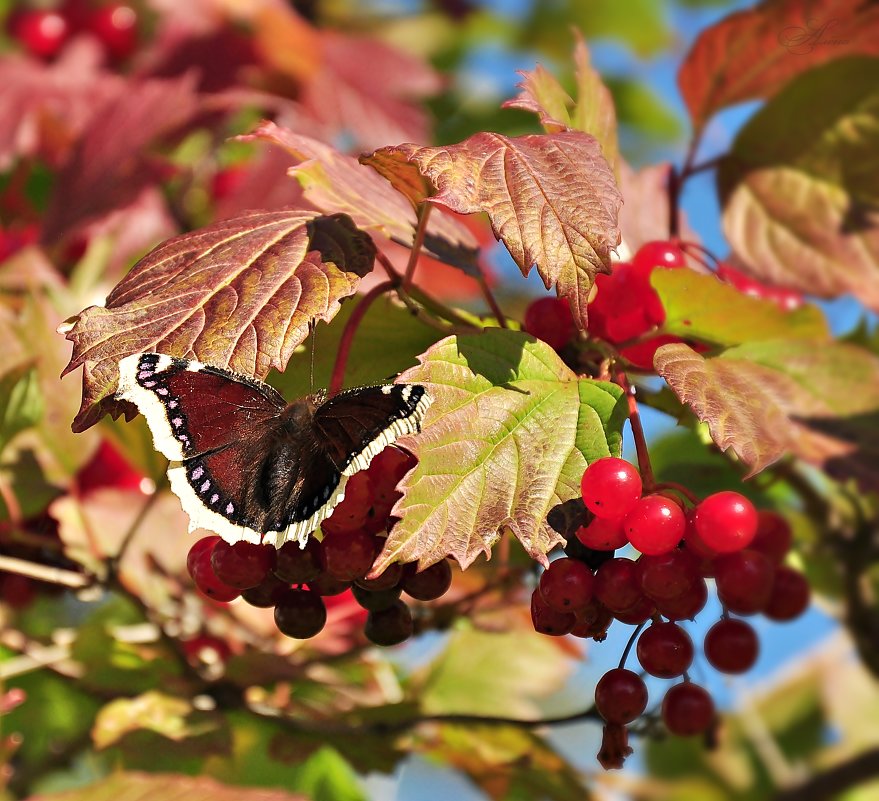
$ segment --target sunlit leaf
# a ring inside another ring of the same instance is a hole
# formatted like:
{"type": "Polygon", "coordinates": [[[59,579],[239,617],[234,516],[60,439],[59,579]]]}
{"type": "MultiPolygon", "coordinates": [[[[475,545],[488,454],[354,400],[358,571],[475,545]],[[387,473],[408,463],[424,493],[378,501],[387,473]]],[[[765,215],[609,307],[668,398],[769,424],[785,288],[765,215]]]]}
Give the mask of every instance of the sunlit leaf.
{"type": "Polygon", "coordinates": [[[656,352],[655,366],[681,401],[687,404],[709,428],[713,441],[723,450],[731,449],[749,468],[752,475],[789,453],[821,465],[832,459],[838,472],[848,467],[850,473],[859,474],[865,469],[856,444],[820,432],[819,425],[879,413],[879,360],[864,350],[846,344],[806,340],[775,340],[744,344],[726,351],[718,358],[706,359],[684,344],[665,345],[656,352]]]}
{"type": "MultiPolygon", "coordinates": [[[[597,272],[610,272],[610,251],[620,243],[617,219],[621,198],[612,173],[595,138],[582,132],[568,131],[556,134],[508,137],[483,131],[456,145],[440,147],[421,147],[407,143],[381,151],[403,162],[414,163],[437,191],[428,199],[463,214],[487,212],[496,237],[502,240],[525,276],[534,264],[547,288],[555,284],[559,295],[567,299],[580,326],[586,329],[588,297],[597,272]]],[[[380,165],[387,169],[388,159],[380,165]]]]}
{"type": "Polygon", "coordinates": [[[709,275],[703,275],[687,269],[654,269],[651,274],[650,282],[658,292],[666,313],[663,329],[669,333],[684,337],[691,337],[719,345],[733,345],[747,342],[786,337],[800,339],[829,340],[830,333],[822,313],[816,306],[806,305],[792,311],[781,310],[773,301],[751,297],[709,275]]]}
{"type": "Polygon", "coordinates": [[[850,292],[871,308],[879,308],[879,230],[876,209],[879,198],[879,162],[875,155],[879,150],[879,59],[851,58],[837,61],[801,76],[780,93],[741,131],[718,177],[724,203],[723,224],[729,242],[750,273],[767,282],[827,298],[850,292]]]}
{"type": "Polygon", "coordinates": [[[432,398],[421,435],[404,441],[420,458],[417,468],[403,480],[404,497],[393,511],[401,519],[392,530],[378,563],[383,566],[394,561],[433,563],[450,553],[466,568],[480,553],[489,553],[503,529],[510,529],[532,557],[545,562],[545,553],[562,538],[546,524],[546,516],[553,507],[579,495],[579,482],[588,461],[619,452],[625,410],[619,386],[576,377],[551,348],[527,335],[507,330],[490,330],[479,336],[445,338],[420,357],[422,364],[405,372],[398,380],[423,384],[432,398]]]}
{"type": "Polygon", "coordinates": [[[178,356],[193,356],[208,364],[231,369],[245,375],[264,378],[271,367],[283,370],[295,347],[306,338],[311,320],[330,320],[340,308],[339,300],[354,293],[361,277],[372,267],[374,248],[370,239],[343,215],[321,217],[310,211],[285,210],[273,212],[252,212],[167,241],[142,259],[108,296],[105,307],[90,306],[63,330],[74,343],[73,355],[65,373],[85,364],[82,407],[74,422],[74,430],[81,431],[94,424],[107,411],[119,412],[111,398],[118,380],[118,361],[129,354],[147,351],[165,352],[178,356]]]}
{"type": "Polygon", "coordinates": [[[32,365],[25,364],[6,373],[0,377],[0,452],[15,435],[37,423],[42,415],[44,407],[36,372],[32,365]]]}
{"type": "Polygon", "coordinates": [[[678,83],[697,131],[719,109],[742,101],[770,97],[795,76],[823,63],[852,54],[879,54],[879,7],[859,0],[818,0],[808,3],[797,0],[766,0],[755,7],[736,12],[701,33],[691,49],[678,75],[678,83]]]}

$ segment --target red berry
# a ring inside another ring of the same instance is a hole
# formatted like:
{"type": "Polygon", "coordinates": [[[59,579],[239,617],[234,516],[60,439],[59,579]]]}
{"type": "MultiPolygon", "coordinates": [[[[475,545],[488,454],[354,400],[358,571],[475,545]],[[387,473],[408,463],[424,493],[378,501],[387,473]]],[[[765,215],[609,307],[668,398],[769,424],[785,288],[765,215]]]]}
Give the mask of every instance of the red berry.
{"type": "Polygon", "coordinates": [[[228,644],[219,638],[204,634],[180,642],[182,649],[188,660],[193,663],[198,664],[212,665],[221,662],[226,662],[232,653],[228,644]]]}
{"type": "Polygon", "coordinates": [[[704,544],[718,553],[733,553],[746,548],[753,539],[757,530],[758,518],[756,510],[749,500],[737,492],[729,491],[722,491],[707,497],[694,510],[693,523],[696,533],[704,544]]]}
{"type": "Polygon", "coordinates": [[[786,566],[782,565],[776,569],[773,582],[771,594],[768,602],[763,610],[763,614],[768,618],[777,621],[789,621],[803,614],[809,606],[810,598],[810,589],[807,579],[800,573],[786,566]]]}
{"type": "Polygon", "coordinates": [[[695,557],[685,549],[676,548],[663,554],[643,556],[637,561],[641,586],[644,593],[654,600],[666,599],[679,596],[693,586],[699,578],[698,565],[695,557]]]}
{"type": "Polygon", "coordinates": [[[684,535],[686,528],[685,514],[677,503],[662,495],[650,495],[639,500],[623,520],[623,525],[628,541],[643,554],[656,555],[665,553],[677,547],[684,535]]]}
{"type": "Polygon", "coordinates": [[[214,201],[222,200],[234,194],[240,187],[247,174],[247,169],[243,166],[232,166],[218,171],[213,175],[210,185],[210,193],[214,201]]]}
{"type": "Polygon", "coordinates": [[[631,263],[636,267],[647,270],[651,270],[656,267],[669,268],[686,267],[686,260],[684,252],[678,244],[670,241],[653,240],[643,244],[635,254],[631,263]]]}
{"type": "MultiPolygon", "coordinates": [[[[0,601],[7,604],[14,609],[24,609],[29,605],[37,594],[37,590],[34,581],[22,575],[3,572],[0,572],[0,601]]],[[[0,702],[2,702],[2,696],[0,696],[0,702]]]]}
{"type": "Polygon", "coordinates": [[[133,53],[137,46],[138,35],[137,26],[137,12],[131,7],[124,4],[110,3],[95,10],[88,22],[88,26],[92,33],[96,36],[112,59],[119,61],[126,59],[133,53]]]}
{"type": "Polygon", "coordinates": [[[417,563],[410,563],[405,566],[402,582],[402,589],[412,598],[422,601],[429,601],[437,599],[446,593],[451,585],[452,576],[449,561],[444,559],[419,572],[417,568],[417,563]]]}
{"type": "Polygon", "coordinates": [[[193,544],[188,551],[186,563],[187,570],[191,577],[197,565],[203,562],[210,563],[211,554],[215,546],[222,541],[220,537],[215,535],[210,535],[200,539],[193,544]]]}
{"type": "Polygon", "coordinates": [[[766,285],[747,275],[726,263],[719,263],[716,274],[718,278],[734,287],[744,294],[760,299],[771,300],[783,310],[791,311],[803,305],[803,298],[801,294],[795,291],[766,285]]]}
{"type": "Polygon", "coordinates": [[[637,566],[631,559],[619,557],[610,560],[601,565],[595,573],[594,591],[595,597],[613,612],[629,609],[641,599],[642,595],[637,566]]]}
{"type": "Polygon", "coordinates": [[[594,599],[586,608],[577,613],[575,626],[570,633],[576,637],[603,639],[606,634],[608,628],[613,621],[613,614],[601,603],[594,599]]]}
{"type": "Polygon", "coordinates": [[[792,546],[792,534],[790,526],[785,518],[775,512],[761,509],[758,513],[758,522],[756,535],[749,545],[749,549],[761,552],[777,565],[781,564],[792,546]]]}
{"type": "Polygon", "coordinates": [[[133,491],[142,491],[143,482],[145,477],[142,473],[132,467],[129,463],[109,441],[102,440],[95,454],[85,466],[81,468],[76,477],[76,481],[79,492],[84,495],[101,488],[114,488],[133,491]]]}
{"type": "Polygon", "coordinates": [[[365,576],[370,570],[375,557],[375,537],[361,530],[356,531],[336,531],[326,534],[321,543],[320,556],[322,569],[332,577],[341,581],[351,581],[365,576]]]}
{"type": "Polygon", "coordinates": [[[622,348],[619,353],[634,366],[643,370],[654,371],[654,358],[657,350],[664,345],[683,342],[680,338],[672,335],[660,335],[632,345],[622,348]]]}
{"type": "Polygon", "coordinates": [[[551,636],[562,636],[572,631],[576,623],[576,616],[572,613],[556,612],[547,605],[540,593],[539,589],[535,589],[532,594],[530,608],[533,627],[536,632],[551,636]]]}
{"type": "Polygon", "coordinates": [[[404,476],[412,469],[417,466],[418,461],[412,454],[394,446],[388,446],[378,453],[373,459],[369,466],[368,473],[372,487],[379,489],[386,488],[395,489],[404,476]]]}
{"type": "Polygon", "coordinates": [[[611,519],[607,518],[594,517],[588,525],[579,527],[576,533],[577,539],[588,548],[601,551],[613,551],[626,545],[627,541],[622,526],[622,521],[618,518],[611,519]]]}
{"type": "Polygon", "coordinates": [[[366,471],[361,471],[349,478],[345,487],[345,495],[343,499],[335,508],[329,518],[324,521],[321,526],[323,533],[330,534],[355,532],[363,529],[372,503],[373,491],[366,471]]]}
{"type": "Polygon", "coordinates": [[[242,591],[242,597],[245,602],[252,606],[262,608],[267,608],[274,607],[281,599],[288,589],[290,589],[290,584],[270,573],[259,586],[242,591]]]}
{"type": "Polygon", "coordinates": [[[712,725],[715,715],[714,704],[708,692],[702,687],[691,682],[684,682],[670,688],[664,697],[661,710],[663,721],[670,732],[678,736],[690,736],[706,732],[712,725]]]}
{"type": "Polygon", "coordinates": [[[645,622],[655,615],[656,611],[654,602],[645,596],[641,596],[638,601],[630,607],[626,609],[614,612],[614,617],[619,621],[628,625],[639,625],[645,622]]]}
{"type": "Polygon", "coordinates": [[[223,602],[230,601],[240,595],[240,590],[221,581],[215,574],[211,566],[211,557],[214,549],[221,541],[219,537],[208,537],[196,543],[190,550],[187,560],[187,568],[199,591],[207,597],[213,600],[223,602]],[[204,540],[214,540],[209,543],[204,540]]]}
{"type": "Polygon", "coordinates": [[[724,618],[715,623],[705,635],[703,648],[707,661],[717,670],[725,673],[736,674],[749,670],[755,664],[759,651],[759,642],[756,632],[747,622],[733,618],[724,618]]]}
{"type": "Polygon", "coordinates": [[[277,628],[282,633],[290,637],[298,639],[306,639],[314,636],[322,630],[326,622],[327,616],[326,607],[319,593],[306,589],[290,589],[284,593],[274,611],[274,617],[277,628]]]}
{"type": "Polygon", "coordinates": [[[592,600],[594,579],[592,572],[584,563],[571,558],[562,558],[553,561],[541,576],[539,583],[540,593],[549,607],[558,612],[576,612],[584,608],[592,600]]]}
{"type": "Polygon", "coordinates": [[[307,540],[304,548],[299,545],[298,541],[286,541],[277,552],[275,565],[273,569],[274,575],[288,584],[303,584],[314,580],[321,572],[320,554],[321,546],[319,541],[312,537],[307,540]]]}
{"type": "Polygon", "coordinates": [[[581,491],[586,507],[598,518],[621,518],[632,508],[641,496],[642,488],[641,478],[634,466],[624,460],[614,457],[605,457],[592,462],[586,469],[581,480],[581,491]]]}
{"type": "Polygon", "coordinates": [[[596,685],[595,700],[597,710],[607,723],[626,724],[638,718],[646,709],[648,698],[647,688],[642,679],[633,672],[620,667],[606,672],[596,685]]]}
{"type": "Polygon", "coordinates": [[[403,642],[412,635],[414,628],[410,609],[403,601],[399,600],[386,609],[369,612],[364,628],[364,633],[367,639],[377,645],[384,646],[391,646],[403,642]]]}
{"type": "Polygon", "coordinates": [[[384,590],[396,587],[400,584],[404,576],[404,565],[396,562],[391,564],[378,576],[372,579],[361,578],[356,580],[355,584],[365,589],[371,591],[375,591],[384,590]]]}
{"type": "Polygon", "coordinates": [[[275,563],[276,550],[272,546],[258,545],[242,542],[231,544],[221,541],[214,546],[211,556],[211,566],[215,574],[223,583],[241,590],[255,587],[262,583],[271,570],[275,563]]]}
{"type": "Polygon", "coordinates": [[[683,674],[692,664],[694,649],[692,641],[688,634],[677,624],[669,622],[657,622],[648,627],[639,636],[636,649],[638,658],[645,671],[660,678],[672,678],[683,674]]]}
{"type": "Polygon", "coordinates": [[[378,611],[386,609],[395,604],[400,597],[402,591],[400,587],[393,587],[377,590],[366,589],[356,583],[352,588],[352,593],[355,599],[360,606],[369,611],[378,611]]]}
{"type": "Polygon", "coordinates": [[[718,597],[728,610],[738,614],[747,615],[761,611],[766,607],[771,595],[774,573],[773,565],[766,556],[755,551],[745,550],[719,557],[716,561],[716,580],[718,597]]]}
{"type": "Polygon", "coordinates": [[[308,588],[316,592],[323,597],[339,595],[350,589],[352,582],[337,579],[322,571],[317,577],[307,583],[308,588]]]}
{"type": "Polygon", "coordinates": [[[625,262],[615,264],[611,275],[599,274],[596,279],[596,294],[589,308],[589,334],[613,343],[622,343],[640,336],[665,321],[665,313],[658,295],[650,283],[650,271],[625,262]]]}
{"type": "Polygon", "coordinates": [[[686,549],[699,559],[699,565],[700,573],[704,576],[710,576],[714,574],[713,560],[717,558],[719,554],[704,543],[699,536],[695,528],[694,521],[694,510],[690,510],[687,516],[687,523],[684,542],[686,549]]]}
{"type": "Polygon", "coordinates": [[[656,608],[659,613],[671,620],[692,620],[704,608],[708,597],[707,583],[700,577],[689,589],[677,596],[670,598],[656,600],[656,608]]]}
{"type": "Polygon", "coordinates": [[[27,10],[15,15],[11,21],[11,33],[32,55],[38,58],[47,59],[53,58],[61,49],[67,40],[70,32],[68,23],[64,16],[53,11],[27,10]]]}
{"type": "Polygon", "coordinates": [[[567,344],[573,339],[576,329],[568,301],[559,298],[551,297],[543,297],[532,302],[526,310],[524,322],[524,330],[533,336],[544,341],[554,349],[558,350],[567,344]]]}

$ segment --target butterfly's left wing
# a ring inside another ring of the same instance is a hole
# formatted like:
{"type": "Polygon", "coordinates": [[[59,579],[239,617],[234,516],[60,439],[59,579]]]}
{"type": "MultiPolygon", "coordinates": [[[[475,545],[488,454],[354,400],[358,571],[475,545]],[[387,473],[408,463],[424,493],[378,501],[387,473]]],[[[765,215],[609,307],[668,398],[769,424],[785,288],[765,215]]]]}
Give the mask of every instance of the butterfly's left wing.
{"type": "Polygon", "coordinates": [[[156,448],[171,461],[168,473],[172,490],[177,494],[190,518],[190,530],[201,527],[215,532],[228,541],[260,542],[264,533],[260,510],[249,508],[248,468],[252,463],[265,431],[276,425],[285,403],[282,397],[269,386],[224,370],[192,361],[154,353],[129,356],[120,362],[120,376],[116,398],[134,403],[149,425],[156,448]]]}
{"type": "Polygon", "coordinates": [[[432,400],[423,386],[411,384],[388,384],[351,389],[341,392],[319,406],[314,413],[315,428],[323,435],[323,446],[342,474],[348,476],[366,468],[374,456],[399,437],[420,431],[423,417],[432,400]]]}

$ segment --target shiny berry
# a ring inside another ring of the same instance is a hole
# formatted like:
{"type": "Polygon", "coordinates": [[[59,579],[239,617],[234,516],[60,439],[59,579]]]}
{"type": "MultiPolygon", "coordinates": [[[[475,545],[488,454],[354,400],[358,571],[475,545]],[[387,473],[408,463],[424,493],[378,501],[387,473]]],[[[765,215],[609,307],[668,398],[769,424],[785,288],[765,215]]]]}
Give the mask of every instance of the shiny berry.
{"type": "Polygon", "coordinates": [[[576,612],[584,608],[592,600],[594,579],[592,571],[583,563],[573,559],[564,558],[553,561],[540,577],[539,589],[543,599],[549,607],[558,612],[576,612]]]}
{"type": "Polygon", "coordinates": [[[132,7],[119,3],[110,3],[95,10],[89,19],[88,27],[101,43],[110,57],[114,60],[120,61],[129,57],[135,50],[138,42],[137,13],[132,7]]]}
{"type": "Polygon", "coordinates": [[[574,614],[569,612],[557,612],[548,606],[540,593],[539,589],[535,589],[532,594],[530,608],[533,627],[536,632],[551,636],[562,636],[572,631],[576,623],[576,618],[574,614]]]}
{"type": "Polygon", "coordinates": [[[680,626],[670,622],[654,623],[642,632],[638,639],[636,648],[638,658],[645,671],[660,678],[672,678],[683,674],[692,664],[694,649],[691,638],[680,626]]]}
{"type": "Polygon", "coordinates": [[[590,523],[577,529],[575,536],[582,544],[594,550],[605,551],[613,551],[626,545],[627,541],[620,518],[606,518],[594,517],[590,523]]]}
{"type": "Polygon", "coordinates": [[[647,706],[648,694],[646,686],[641,678],[633,672],[622,668],[616,668],[605,673],[596,686],[595,695],[596,709],[607,723],[627,724],[635,720],[643,713],[647,706]]]}
{"type": "Polygon", "coordinates": [[[364,577],[371,569],[375,556],[375,537],[361,530],[355,531],[336,531],[326,534],[321,543],[320,555],[321,567],[329,575],[337,580],[348,581],[364,577]]]}
{"type": "Polygon", "coordinates": [[[654,555],[644,555],[637,561],[642,591],[654,600],[666,599],[681,595],[699,580],[698,560],[686,549],[676,548],[665,553],[654,555]]]}
{"type": "Polygon", "coordinates": [[[216,576],[227,585],[243,590],[258,586],[266,577],[274,565],[277,552],[274,547],[240,542],[232,544],[221,541],[212,549],[211,566],[216,576]]]}
{"type": "Polygon", "coordinates": [[[595,574],[594,591],[595,596],[613,612],[629,609],[641,599],[643,594],[641,590],[638,570],[635,562],[626,558],[619,557],[610,560],[601,565],[595,574]]]}
{"type": "Polygon", "coordinates": [[[643,244],[634,255],[632,262],[634,266],[642,269],[651,270],[656,267],[669,268],[686,267],[686,261],[684,253],[680,246],[674,242],[658,240],[654,240],[643,244]]]}
{"type": "Polygon", "coordinates": [[[706,546],[718,553],[733,553],[746,548],[753,539],[757,531],[758,519],[757,513],[752,503],[739,493],[731,491],[722,491],[707,497],[696,507],[693,516],[693,523],[697,535],[706,546]]]}
{"type": "Polygon", "coordinates": [[[69,25],[64,16],[54,11],[40,10],[27,10],[13,16],[11,23],[11,33],[33,56],[43,59],[50,59],[57,55],[69,37],[70,32],[69,25]]]}
{"type": "Polygon", "coordinates": [[[736,674],[749,670],[755,664],[759,651],[759,642],[756,632],[747,622],[733,618],[724,618],[715,623],[705,635],[703,647],[706,659],[715,669],[723,673],[736,674]]]}
{"type": "Polygon", "coordinates": [[[662,495],[650,495],[639,500],[623,520],[623,525],[628,541],[643,554],[654,555],[666,553],[677,547],[686,530],[686,517],[679,505],[672,500],[662,495]]]}
{"type": "Polygon", "coordinates": [[[586,507],[598,518],[621,518],[629,512],[641,496],[642,486],[640,475],[634,466],[624,460],[614,457],[605,457],[592,462],[586,469],[581,480],[581,491],[586,507]]]}
{"type": "Polygon", "coordinates": [[[670,732],[678,736],[691,736],[704,733],[711,727],[715,717],[715,708],[709,693],[702,687],[691,682],[686,682],[670,687],[663,700],[661,710],[663,721],[670,732]]]}
{"type": "Polygon", "coordinates": [[[533,336],[542,340],[556,350],[562,348],[573,339],[576,329],[568,301],[559,298],[551,297],[543,297],[532,302],[526,310],[524,322],[524,330],[533,336]]]}

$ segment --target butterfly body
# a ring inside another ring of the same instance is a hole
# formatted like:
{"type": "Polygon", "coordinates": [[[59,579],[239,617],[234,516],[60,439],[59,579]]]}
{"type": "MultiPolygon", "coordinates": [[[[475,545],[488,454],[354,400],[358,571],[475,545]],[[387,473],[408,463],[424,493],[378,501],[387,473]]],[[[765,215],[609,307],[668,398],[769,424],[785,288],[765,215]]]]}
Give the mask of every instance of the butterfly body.
{"type": "Polygon", "coordinates": [[[292,538],[302,543],[342,499],[348,476],[367,467],[376,453],[400,436],[417,432],[431,399],[419,385],[391,384],[346,390],[328,399],[322,392],[288,403],[270,386],[212,366],[159,354],[148,353],[132,355],[120,361],[120,380],[115,398],[133,403],[146,418],[158,450],[171,460],[168,473],[171,485],[190,517],[190,528],[207,528],[230,542],[270,543],[278,547],[292,538]]]}

